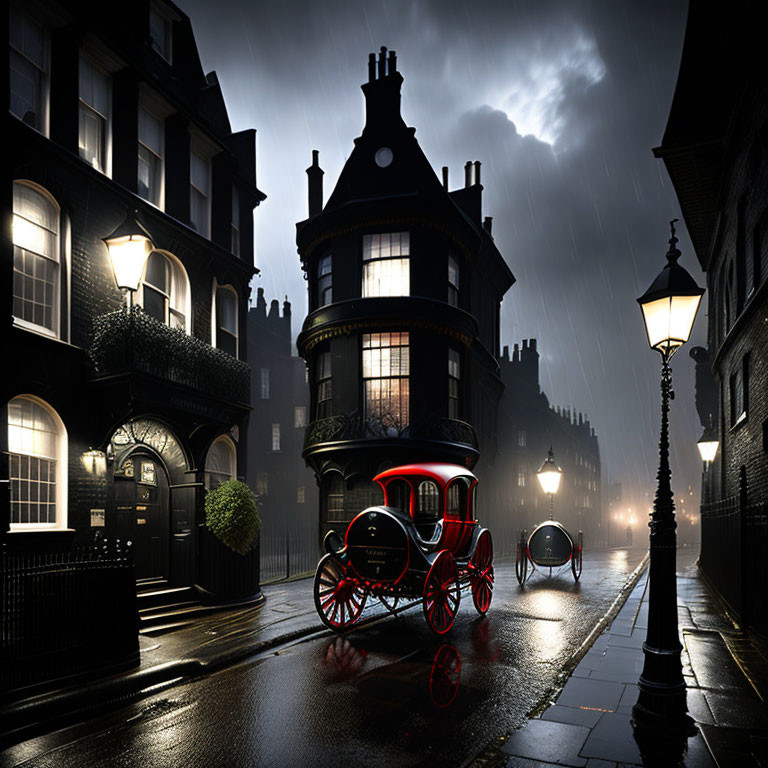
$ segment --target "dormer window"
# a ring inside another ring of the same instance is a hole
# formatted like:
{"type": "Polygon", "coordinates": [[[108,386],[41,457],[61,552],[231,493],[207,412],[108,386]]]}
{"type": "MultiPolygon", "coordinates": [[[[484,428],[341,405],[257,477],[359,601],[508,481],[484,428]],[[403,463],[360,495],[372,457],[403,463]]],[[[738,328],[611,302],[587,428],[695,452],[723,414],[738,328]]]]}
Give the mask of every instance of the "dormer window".
{"type": "Polygon", "coordinates": [[[170,64],[172,61],[172,21],[158,6],[153,4],[150,8],[149,19],[149,30],[151,47],[170,64]]]}
{"type": "Polygon", "coordinates": [[[409,232],[396,232],[367,235],[363,236],[363,262],[362,297],[393,296],[409,296],[410,290],[409,232]]]}

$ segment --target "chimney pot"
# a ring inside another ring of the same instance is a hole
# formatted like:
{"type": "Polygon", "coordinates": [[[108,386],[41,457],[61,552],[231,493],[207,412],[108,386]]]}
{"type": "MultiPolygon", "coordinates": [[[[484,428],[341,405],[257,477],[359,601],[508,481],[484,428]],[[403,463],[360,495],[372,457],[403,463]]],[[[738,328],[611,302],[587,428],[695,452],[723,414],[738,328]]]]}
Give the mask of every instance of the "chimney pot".
{"type": "Polygon", "coordinates": [[[504,345],[503,350],[503,356],[504,360],[509,360],[509,347],[508,345],[504,345]]]}
{"type": "Polygon", "coordinates": [[[368,60],[368,82],[374,82],[376,78],[376,57],[375,53],[370,53],[368,60]]]}
{"type": "Polygon", "coordinates": [[[312,165],[307,169],[308,183],[308,212],[310,217],[314,216],[322,211],[323,203],[323,178],[324,172],[319,165],[319,150],[312,150],[312,165]]]}
{"type": "Polygon", "coordinates": [[[448,183],[449,170],[448,166],[442,166],[442,180],[443,188],[448,192],[448,187],[449,181],[448,183]]]}
{"type": "Polygon", "coordinates": [[[381,46],[380,50],[380,54],[378,64],[378,75],[379,79],[385,78],[386,74],[386,56],[387,50],[385,46],[381,46]]]}
{"type": "Polygon", "coordinates": [[[481,165],[480,161],[474,161],[474,184],[481,184],[481,175],[480,171],[481,165]]]}
{"type": "Polygon", "coordinates": [[[472,161],[467,161],[464,168],[465,170],[465,188],[467,188],[471,185],[472,165],[472,161]]]}
{"type": "Polygon", "coordinates": [[[486,232],[490,235],[492,234],[492,217],[486,216],[483,223],[483,226],[486,232]]]}
{"type": "Polygon", "coordinates": [[[397,64],[396,66],[397,58],[396,53],[393,49],[389,51],[388,68],[388,74],[393,75],[397,70],[397,64]]]}

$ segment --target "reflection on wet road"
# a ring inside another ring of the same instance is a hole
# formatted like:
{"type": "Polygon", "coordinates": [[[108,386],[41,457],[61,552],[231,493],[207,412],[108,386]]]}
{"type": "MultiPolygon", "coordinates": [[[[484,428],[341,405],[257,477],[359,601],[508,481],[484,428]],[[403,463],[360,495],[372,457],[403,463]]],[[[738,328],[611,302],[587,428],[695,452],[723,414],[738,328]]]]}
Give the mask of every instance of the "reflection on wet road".
{"type": "Polygon", "coordinates": [[[479,617],[467,592],[451,633],[439,639],[426,628],[420,606],[338,638],[329,634],[166,692],[125,709],[124,719],[72,744],[24,763],[29,766],[276,766],[416,766],[460,764],[504,732],[523,723],[527,715],[553,687],[562,668],[602,616],[644,553],[638,550],[585,553],[582,580],[575,584],[569,568],[550,578],[539,572],[521,590],[516,581],[513,562],[498,565],[495,598],[487,617],[479,617]]]}

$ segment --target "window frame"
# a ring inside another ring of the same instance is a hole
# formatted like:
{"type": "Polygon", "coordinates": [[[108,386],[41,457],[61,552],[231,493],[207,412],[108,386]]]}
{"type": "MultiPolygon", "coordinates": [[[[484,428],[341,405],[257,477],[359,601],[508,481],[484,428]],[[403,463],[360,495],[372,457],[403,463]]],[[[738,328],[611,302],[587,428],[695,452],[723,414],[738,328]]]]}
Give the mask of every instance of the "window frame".
{"type": "Polygon", "coordinates": [[[317,303],[318,308],[331,304],[333,301],[333,258],[332,254],[328,253],[319,258],[316,269],[317,303]]]}
{"type": "Polygon", "coordinates": [[[163,296],[164,308],[164,317],[163,324],[172,328],[181,328],[181,325],[171,325],[171,317],[183,314],[184,318],[184,332],[191,336],[191,286],[188,273],[180,259],[170,252],[155,248],[149,255],[143,269],[136,298],[137,304],[144,308],[145,302],[144,289],[146,285],[152,290],[163,296]],[[156,253],[165,259],[166,267],[166,274],[168,282],[165,292],[145,279],[151,258],[156,253]],[[173,299],[173,271],[176,271],[184,286],[185,295],[184,300],[184,311],[179,310],[176,303],[173,299]]]}
{"type": "Polygon", "coordinates": [[[144,101],[140,99],[138,107],[138,126],[137,143],[138,147],[137,158],[137,193],[140,197],[161,210],[165,210],[165,117],[161,115],[144,101]],[[141,161],[141,148],[148,151],[159,163],[159,188],[156,202],[149,197],[144,197],[139,190],[139,169],[141,161]],[[143,141],[141,137],[141,115],[143,111],[149,118],[159,123],[160,131],[160,153],[143,141]]]}
{"type": "Polygon", "coordinates": [[[372,419],[376,419],[379,426],[389,435],[393,430],[401,434],[410,424],[410,334],[406,331],[366,333],[361,335],[361,373],[363,412],[365,426],[370,426],[372,419]],[[375,381],[384,382],[398,381],[399,412],[395,418],[391,419],[391,424],[384,423],[388,414],[382,413],[381,404],[395,399],[395,394],[389,385],[389,393],[378,398],[379,407],[376,414],[371,412],[369,402],[374,402],[369,396],[369,384],[375,381]],[[405,373],[393,373],[392,349],[399,349],[398,362],[401,371],[405,368],[405,373]],[[379,360],[379,375],[366,375],[366,351],[369,359],[368,365],[375,369],[377,356],[379,360]],[[389,373],[383,374],[386,359],[389,373]],[[383,337],[387,337],[387,346],[383,345],[383,337]],[[396,336],[399,343],[393,344],[396,336]],[[379,351],[378,356],[372,353],[379,351]],[[388,354],[384,354],[384,350],[388,350],[388,354]],[[373,346],[377,341],[379,346],[373,346]],[[402,350],[406,350],[404,356],[402,350]]]}
{"type": "MultiPolygon", "coordinates": [[[[15,198],[12,204],[12,220],[15,224],[16,215],[34,226],[43,228],[54,237],[53,251],[56,257],[42,254],[17,244],[13,233],[11,238],[14,256],[13,273],[18,272],[26,277],[26,273],[16,269],[16,248],[21,249],[55,264],[55,280],[53,284],[51,315],[53,322],[52,329],[17,316],[13,313],[13,304],[11,309],[14,325],[52,338],[61,339],[62,315],[62,269],[66,269],[67,264],[62,246],[62,235],[63,225],[61,208],[56,200],[46,189],[35,183],[25,179],[14,179],[12,183],[14,191],[17,185],[25,187],[41,197],[48,204],[52,207],[57,227],[56,233],[36,223],[15,209],[15,198]]],[[[16,300],[15,279],[12,291],[12,300],[16,300]]]]}
{"type": "MultiPolygon", "coordinates": [[[[11,505],[10,531],[37,531],[68,530],[68,466],[69,462],[68,443],[68,434],[63,421],[57,411],[46,401],[32,394],[24,393],[16,395],[9,399],[6,409],[6,424],[8,431],[8,447],[9,461],[11,455],[20,456],[31,456],[51,460],[51,457],[44,457],[40,454],[35,454],[12,449],[11,444],[12,429],[9,423],[9,408],[11,403],[16,400],[25,400],[31,402],[40,407],[50,416],[56,428],[57,456],[53,459],[56,463],[55,474],[55,509],[56,519],[55,523],[19,523],[13,522],[12,500],[11,505]]],[[[9,462],[9,481],[10,479],[10,460],[9,462]]]]}
{"type": "Polygon", "coordinates": [[[449,419],[459,420],[461,416],[461,353],[453,347],[448,347],[448,405],[447,414],[449,419]]]}
{"type": "Polygon", "coordinates": [[[189,157],[190,171],[189,183],[190,187],[190,199],[189,222],[192,229],[206,239],[210,239],[211,233],[211,207],[212,169],[211,156],[197,142],[191,142],[189,157]],[[195,193],[205,200],[205,215],[204,230],[199,229],[194,220],[193,216],[195,193]],[[204,191],[193,179],[193,157],[198,159],[204,164],[206,173],[206,187],[204,191]]]}
{"type": "Polygon", "coordinates": [[[270,368],[260,367],[260,399],[265,400],[271,399],[270,384],[270,368]]]}
{"type": "Polygon", "coordinates": [[[279,422],[271,423],[271,452],[281,452],[281,425],[279,422]]]}
{"type": "Polygon", "coordinates": [[[231,354],[221,343],[219,336],[220,333],[226,334],[234,339],[234,352],[233,357],[238,358],[240,349],[239,342],[239,336],[240,324],[239,320],[240,304],[239,296],[234,286],[227,284],[219,284],[215,281],[214,286],[212,321],[212,336],[213,346],[229,354],[231,354]],[[220,291],[228,293],[234,297],[235,307],[234,315],[235,321],[235,331],[222,327],[219,322],[219,313],[218,308],[220,291]]]}
{"type": "Polygon", "coordinates": [[[237,480],[237,448],[234,442],[230,436],[226,434],[221,434],[213,440],[206,453],[206,458],[204,468],[204,487],[208,490],[217,487],[212,485],[209,478],[210,474],[220,475],[224,476],[225,472],[216,471],[209,469],[208,463],[211,453],[217,445],[226,445],[228,449],[228,453],[230,461],[230,470],[225,480],[221,480],[219,484],[228,480],[237,480]]]}
{"type": "Polygon", "coordinates": [[[99,64],[86,52],[81,49],[78,60],[78,156],[91,167],[108,177],[112,178],[112,127],[113,97],[112,76],[107,68],[99,64]],[[96,115],[103,122],[104,133],[101,139],[103,146],[100,148],[104,154],[102,167],[95,165],[87,159],[83,153],[84,148],[80,143],[83,137],[80,117],[83,113],[96,115]],[[81,86],[81,72],[83,64],[87,65],[91,70],[104,78],[107,88],[107,103],[106,114],[102,114],[94,105],[88,103],[83,96],[81,86]]]}
{"type": "Polygon", "coordinates": [[[233,183],[232,188],[231,214],[230,217],[230,251],[237,257],[241,256],[241,219],[240,215],[241,211],[240,192],[237,184],[233,183]]]}
{"type": "Polygon", "coordinates": [[[10,4],[9,9],[9,112],[22,122],[46,137],[50,137],[50,66],[51,62],[50,41],[50,31],[46,26],[23,11],[18,5],[10,4]],[[11,51],[38,71],[40,92],[38,96],[40,113],[40,126],[30,124],[24,119],[26,115],[19,115],[11,109],[13,90],[13,69],[11,51]],[[28,53],[14,45],[11,39],[14,14],[31,25],[40,29],[42,40],[42,66],[31,58],[28,53]]]}
{"type": "Polygon", "coordinates": [[[332,416],[333,408],[332,359],[330,350],[317,352],[315,376],[316,380],[315,384],[316,400],[315,408],[316,416],[316,420],[328,418],[332,416]]]}
{"type": "Polygon", "coordinates": [[[458,258],[452,253],[449,252],[447,266],[447,303],[452,306],[459,307],[460,295],[460,266],[458,258]],[[452,272],[452,266],[456,277],[455,283],[451,280],[452,272]]]}
{"type": "Polygon", "coordinates": [[[150,2],[149,11],[147,21],[147,28],[149,44],[150,48],[154,51],[166,62],[171,66],[173,63],[173,19],[158,2],[150,2]],[[156,41],[152,34],[152,17],[153,13],[163,20],[167,38],[163,43],[162,48],[156,41]]]}
{"type": "Polygon", "coordinates": [[[372,233],[363,235],[362,244],[361,297],[366,298],[403,296],[411,296],[410,265],[410,231],[372,233]],[[381,287],[382,282],[396,282],[395,278],[386,276],[383,271],[386,262],[397,262],[404,262],[405,269],[401,271],[400,280],[405,279],[405,285],[398,286],[394,292],[381,287]],[[380,253],[384,245],[381,238],[389,238],[387,245],[390,255],[370,255],[375,248],[380,253]],[[395,255],[390,254],[394,247],[393,236],[398,236],[397,250],[401,251],[395,255]],[[368,274],[367,266],[371,266],[371,274],[368,274]],[[377,270],[377,265],[381,271],[377,270]]]}
{"type": "Polygon", "coordinates": [[[307,425],[307,409],[305,405],[299,406],[294,406],[294,428],[305,428],[307,425]]]}

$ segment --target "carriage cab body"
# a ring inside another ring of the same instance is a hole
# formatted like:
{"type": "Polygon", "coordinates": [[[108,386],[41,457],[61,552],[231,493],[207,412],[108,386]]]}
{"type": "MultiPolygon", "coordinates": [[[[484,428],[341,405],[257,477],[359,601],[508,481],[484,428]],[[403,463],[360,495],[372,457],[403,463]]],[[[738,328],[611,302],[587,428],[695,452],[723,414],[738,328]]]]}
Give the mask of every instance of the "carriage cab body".
{"type": "Polygon", "coordinates": [[[441,463],[422,463],[393,467],[374,477],[384,492],[384,504],[363,510],[349,523],[343,539],[333,530],[325,538],[327,553],[319,563],[315,581],[315,601],[320,616],[327,625],[336,630],[344,629],[358,620],[368,597],[376,598],[393,611],[399,598],[423,598],[425,618],[433,631],[442,634],[450,629],[458,611],[461,589],[469,587],[478,612],[485,613],[490,605],[493,585],[492,544],[490,533],[479,525],[476,514],[477,479],[471,471],[457,465],[441,463]]]}
{"type": "Polygon", "coordinates": [[[530,565],[531,573],[535,572],[537,566],[544,568],[549,567],[551,576],[552,569],[570,564],[574,579],[578,581],[582,572],[583,546],[583,535],[581,530],[575,538],[560,522],[548,520],[539,524],[528,537],[525,531],[521,531],[518,543],[516,563],[516,573],[519,584],[523,586],[529,577],[528,570],[530,565]]]}

